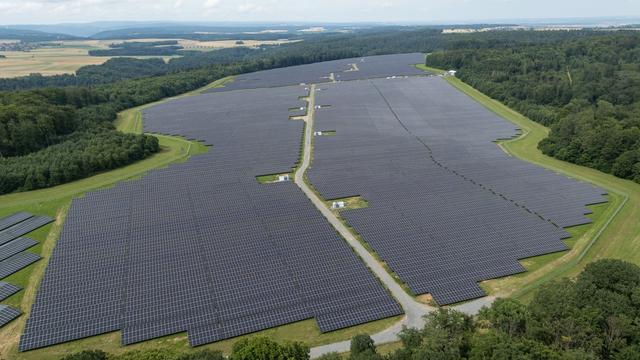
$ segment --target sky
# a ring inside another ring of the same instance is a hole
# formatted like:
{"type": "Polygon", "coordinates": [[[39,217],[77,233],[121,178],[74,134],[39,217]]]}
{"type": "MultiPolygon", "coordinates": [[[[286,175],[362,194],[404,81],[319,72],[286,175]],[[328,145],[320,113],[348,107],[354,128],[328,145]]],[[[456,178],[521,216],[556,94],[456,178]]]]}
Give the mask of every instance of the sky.
{"type": "Polygon", "coordinates": [[[127,20],[146,21],[212,21],[309,22],[365,22],[414,23],[463,22],[502,19],[589,17],[614,16],[640,16],[640,0],[356,0],[128,0],[0,0],[0,24],[50,24],[55,23],[127,20]]]}

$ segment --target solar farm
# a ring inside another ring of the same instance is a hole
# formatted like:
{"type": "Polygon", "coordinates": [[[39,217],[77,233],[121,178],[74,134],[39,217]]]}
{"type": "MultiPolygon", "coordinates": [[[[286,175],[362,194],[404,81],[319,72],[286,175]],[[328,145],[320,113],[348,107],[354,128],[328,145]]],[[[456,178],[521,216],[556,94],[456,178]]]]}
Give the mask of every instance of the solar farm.
{"type": "MultiPolygon", "coordinates": [[[[111,187],[95,191],[73,200],[20,338],[20,352],[119,330],[123,346],[186,331],[190,346],[197,346],[313,318],[323,333],[403,314],[400,304],[289,176],[299,167],[305,122],[299,117],[313,114],[316,132],[333,134],[313,138],[313,162],[307,173],[310,185],[327,201],[358,196],[368,202],[368,207],[340,210],[340,216],[415,295],[428,294],[441,306],[485,296],[478,282],[523,272],[520,259],[566,250],[567,227],[590,222],[587,205],[608,201],[603,190],[508,156],[493,142],[518,136],[518,129],[447,84],[441,77],[429,76],[412,65],[424,62],[424,54],[402,54],[340,60],[239,75],[224,87],[211,89],[204,94],[176,99],[147,108],[143,113],[144,132],[195,139],[210,147],[208,152],[111,187]],[[257,177],[275,175],[273,182],[260,183],[257,177]],[[309,97],[315,98],[315,108],[309,109],[309,97]]],[[[37,243],[23,236],[53,219],[20,213],[0,220],[0,279],[40,258],[25,250],[37,243]]],[[[20,316],[19,309],[0,306],[0,322],[20,316]]],[[[0,281],[0,301],[20,290],[13,285],[0,281]]]]}

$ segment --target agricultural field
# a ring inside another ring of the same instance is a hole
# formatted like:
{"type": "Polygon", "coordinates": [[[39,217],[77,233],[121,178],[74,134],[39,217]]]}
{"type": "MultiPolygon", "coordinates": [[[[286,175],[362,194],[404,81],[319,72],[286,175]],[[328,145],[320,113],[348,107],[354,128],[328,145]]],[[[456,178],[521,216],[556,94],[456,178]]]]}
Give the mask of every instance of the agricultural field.
{"type": "MultiPolygon", "coordinates": [[[[202,41],[182,39],[150,39],[121,40],[117,39],[111,40],[74,40],[45,43],[32,51],[0,51],[0,56],[4,54],[5,58],[0,58],[0,78],[8,78],[24,76],[34,73],[39,73],[43,75],[71,74],[81,67],[88,65],[100,65],[112,57],[105,56],[91,56],[87,53],[91,50],[108,49],[111,44],[126,42],[148,42],[166,40],[177,40],[179,45],[185,50],[200,51],[212,51],[225,48],[244,46],[249,47],[256,47],[262,45],[276,45],[288,43],[288,40],[261,41],[253,40],[243,40],[242,43],[232,40],[210,41],[202,41]]],[[[175,56],[158,56],[167,61],[175,56]]],[[[148,58],[151,56],[136,56],[136,58],[148,58]]],[[[16,42],[14,39],[6,42],[16,42]]]]}
{"type": "Polygon", "coordinates": [[[0,58],[0,77],[7,78],[25,76],[34,73],[39,73],[43,75],[53,75],[69,73],[74,73],[78,68],[88,65],[96,65],[104,63],[109,58],[93,57],[88,55],[89,47],[57,47],[43,47],[26,52],[20,51],[0,51],[0,55],[4,55],[6,58],[0,58]]]}

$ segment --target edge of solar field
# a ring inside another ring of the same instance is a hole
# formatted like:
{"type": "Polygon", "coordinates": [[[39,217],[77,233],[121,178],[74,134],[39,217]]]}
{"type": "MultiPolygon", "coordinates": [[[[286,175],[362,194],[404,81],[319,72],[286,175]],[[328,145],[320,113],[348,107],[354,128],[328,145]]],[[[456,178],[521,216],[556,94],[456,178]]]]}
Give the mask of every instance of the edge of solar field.
{"type": "MultiPolygon", "coordinates": [[[[511,148],[510,144],[519,144],[527,141],[533,136],[541,138],[532,140],[538,153],[536,142],[549,135],[549,129],[527,118],[523,115],[465,83],[458,78],[445,75],[444,79],[452,86],[500,117],[521,127],[521,134],[513,138],[497,141],[498,146],[509,155],[569,177],[601,187],[608,192],[609,201],[606,208],[592,223],[565,228],[569,229],[588,226],[577,237],[575,245],[568,251],[560,252],[563,256],[545,264],[533,272],[529,271],[524,273],[526,279],[521,281],[527,285],[498,294],[504,296],[509,296],[524,300],[530,299],[533,290],[548,282],[561,277],[577,275],[584,265],[588,262],[588,258],[597,256],[593,250],[597,245],[601,236],[610,229],[610,225],[622,217],[620,212],[627,211],[637,211],[637,205],[627,206],[630,198],[634,197],[626,190],[624,185],[630,186],[632,191],[637,190],[640,185],[602,173],[596,170],[558,160],[542,154],[539,161],[532,152],[520,151],[511,148]],[[580,241],[585,237],[586,243],[580,241]]],[[[445,70],[430,67],[423,65],[417,65],[420,69],[437,74],[444,74],[445,70]]],[[[504,278],[493,279],[480,283],[483,285],[496,280],[515,278],[515,276],[509,276],[504,278]]],[[[495,293],[491,287],[490,292],[495,293]]]]}

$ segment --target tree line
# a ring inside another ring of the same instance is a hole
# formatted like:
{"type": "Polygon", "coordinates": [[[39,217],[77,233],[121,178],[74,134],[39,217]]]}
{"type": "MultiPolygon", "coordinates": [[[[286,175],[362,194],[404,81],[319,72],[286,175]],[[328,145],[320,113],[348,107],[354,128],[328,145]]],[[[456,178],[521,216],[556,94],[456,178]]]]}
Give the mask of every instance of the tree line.
{"type": "MultiPolygon", "coordinates": [[[[475,318],[448,308],[441,308],[426,316],[426,323],[422,329],[404,329],[399,336],[401,341],[399,348],[385,354],[380,353],[368,335],[356,335],[351,342],[351,350],[349,356],[335,353],[322,356],[319,360],[502,360],[507,359],[538,360],[640,360],[640,268],[633,264],[617,260],[601,260],[588,265],[575,280],[565,279],[552,282],[538,289],[528,305],[513,299],[498,299],[489,307],[484,307],[475,318]]],[[[62,360],[141,360],[145,359],[164,360],[261,360],[266,359],[309,360],[309,347],[300,343],[278,343],[263,337],[249,337],[237,342],[228,357],[216,351],[204,350],[180,354],[170,350],[133,351],[119,355],[107,354],[101,351],[87,351],[67,356],[62,360]]]]}
{"type": "Polygon", "coordinates": [[[640,182],[640,35],[636,32],[622,32],[613,34],[601,34],[585,38],[566,37],[549,43],[515,44],[507,48],[471,47],[437,52],[427,56],[427,65],[442,68],[458,69],[457,76],[475,88],[517,110],[533,120],[550,127],[550,135],[538,145],[542,152],[559,159],[586,166],[623,178],[640,182]]]}

